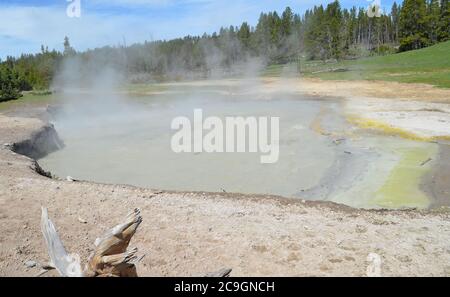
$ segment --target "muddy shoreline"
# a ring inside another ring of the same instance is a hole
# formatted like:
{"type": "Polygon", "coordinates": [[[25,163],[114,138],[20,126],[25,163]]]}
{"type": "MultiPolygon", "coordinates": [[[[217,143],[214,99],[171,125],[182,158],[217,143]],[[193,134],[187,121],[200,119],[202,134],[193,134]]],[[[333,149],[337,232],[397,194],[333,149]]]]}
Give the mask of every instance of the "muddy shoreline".
{"type": "Polygon", "coordinates": [[[430,207],[432,208],[447,207],[449,206],[450,194],[450,145],[446,144],[439,144],[439,153],[438,158],[434,167],[426,176],[423,181],[422,189],[431,195],[435,199],[432,199],[430,207]]]}
{"type": "MultiPolygon", "coordinates": [[[[63,181],[63,177],[58,177],[47,171],[39,165],[38,159],[63,148],[64,145],[53,125],[43,119],[48,119],[48,115],[39,113],[39,111],[31,111],[27,114],[29,119],[33,119],[37,120],[38,128],[26,130],[24,139],[18,138],[13,143],[5,142],[2,149],[10,150],[13,154],[28,157],[31,164],[29,167],[33,174],[37,174],[57,181],[63,181]]],[[[327,207],[336,210],[350,212],[358,209],[330,201],[312,200],[305,200],[274,195],[262,194],[250,194],[238,193],[216,192],[194,191],[180,191],[152,189],[154,192],[181,195],[206,195],[217,198],[236,199],[244,199],[252,201],[267,200],[273,200],[282,205],[299,204],[307,204],[311,206],[327,207]]],[[[139,189],[141,187],[125,184],[117,184],[103,183],[91,181],[78,180],[77,182],[95,184],[107,186],[115,186],[139,189]]]]}

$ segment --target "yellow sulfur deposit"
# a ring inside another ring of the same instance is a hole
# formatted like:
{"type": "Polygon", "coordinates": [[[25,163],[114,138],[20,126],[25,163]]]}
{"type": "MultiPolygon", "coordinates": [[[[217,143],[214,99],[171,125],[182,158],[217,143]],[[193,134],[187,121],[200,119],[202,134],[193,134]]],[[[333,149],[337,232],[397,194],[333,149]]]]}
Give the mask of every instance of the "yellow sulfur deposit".
{"type": "Polygon", "coordinates": [[[430,162],[423,164],[426,160],[433,159],[439,150],[437,144],[430,144],[420,147],[415,147],[399,150],[399,154],[401,155],[401,159],[391,172],[385,183],[375,194],[373,202],[375,206],[385,208],[398,208],[402,207],[419,208],[427,208],[429,205],[429,199],[426,195],[420,188],[421,179],[431,168],[430,162]]]}

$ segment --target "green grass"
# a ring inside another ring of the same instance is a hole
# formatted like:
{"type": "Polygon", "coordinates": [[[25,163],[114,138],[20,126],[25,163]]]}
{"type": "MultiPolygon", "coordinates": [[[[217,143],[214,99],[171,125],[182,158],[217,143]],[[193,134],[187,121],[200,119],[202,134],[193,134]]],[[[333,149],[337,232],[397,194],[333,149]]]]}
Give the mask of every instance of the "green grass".
{"type": "Polygon", "coordinates": [[[126,87],[121,88],[122,91],[125,91],[131,94],[144,94],[158,92],[162,92],[164,91],[168,88],[157,83],[140,83],[138,84],[131,84],[124,86],[126,87]]]}
{"type": "Polygon", "coordinates": [[[49,104],[56,101],[57,100],[57,96],[53,94],[47,94],[39,93],[37,94],[35,93],[30,92],[25,94],[21,97],[15,100],[0,102],[0,111],[11,108],[24,106],[25,105],[36,105],[49,104]]]}
{"type": "MultiPolygon", "coordinates": [[[[325,79],[326,80],[377,80],[392,81],[408,83],[424,83],[433,85],[444,88],[450,88],[450,40],[427,48],[418,50],[388,55],[335,62],[309,61],[300,61],[301,76],[325,79]],[[336,69],[344,69],[347,71],[341,72],[332,72],[336,69]]],[[[266,73],[275,75],[281,73],[279,64],[268,67],[266,73]]]]}
{"type": "Polygon", "coordinates": [[[277,77],[281,76],[283,71],[284,65],[269,65],[269,66],[265,68],[261,75],[264,77],[277,77]]]}

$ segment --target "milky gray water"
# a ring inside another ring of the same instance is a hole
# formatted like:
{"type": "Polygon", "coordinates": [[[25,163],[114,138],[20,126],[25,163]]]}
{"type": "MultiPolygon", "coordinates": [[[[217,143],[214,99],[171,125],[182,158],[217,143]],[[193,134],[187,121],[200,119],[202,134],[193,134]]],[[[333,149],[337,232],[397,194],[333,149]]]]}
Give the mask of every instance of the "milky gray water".
{"type": "Polygon", "coordinates": [[[329,107],[334,105],[329,101],[311,100],[280,95],[274,95],[268,100],[262,100],[248,96],[219,95],[214,92],[181,96],[152,96],[129,99],[103,100],[90,104],[88,102],[68,104],[57,113],[53,122],[58,133],[65,143],[64,148],[38,161],[45,169],[62,178],[69,176],[78,179],[109,183],[127,184],[166,190],[260,193],[292,196],[300,191],[317,186],[328,168],[332,165],[335,157],[334,147],[327,138],[310,129],[311,124],[325,104],[329,107]],[[278,163],[261,165],[259,153],[174,153],[170,147],[171,137],[176,131],[171,129],[171,122],[174,117],[185,116],[192,119],[194,108],[203,108],[203,117],[216,116],[223,118],[227,116],[258,116],[280,117],[280,151],[278,163]]]}

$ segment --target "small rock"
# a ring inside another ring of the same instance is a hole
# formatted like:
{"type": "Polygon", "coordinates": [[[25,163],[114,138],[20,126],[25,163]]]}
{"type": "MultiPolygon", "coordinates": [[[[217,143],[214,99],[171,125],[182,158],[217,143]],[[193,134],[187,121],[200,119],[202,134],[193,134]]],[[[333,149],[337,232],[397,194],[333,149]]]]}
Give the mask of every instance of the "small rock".
{"type": "Polygon", "coordinates": [[[296,262],[300,260],[298,253],[292,252],[288,255],[287,260],[289,262],[296,262]]]}
{"type": "Polygon", "coordinates": [[[412,262],[412,260],[409,256],[405,255],[399,255],[401,256],[397,256],[397,259],[402,262],[406,263],[408,262],[412,262]]]}
{"type": "Polygon", "coordinates": [[[87,221],[84,219],[80,217],[78,217],[78,220],[80,223],[87,224],[87,221]]]}
{"type": "Polygon", "coordinates": [[[267,252],[268,250],[268,248],[264,245],[252,245],[252,248],[257,251],[261,253],[267,252]]]}
{"type": "Polygon", "coordinates": [[[28,261],[26,261],[25,264],[27,268],[32,268],[36,266],[37,266],[37,262],[30,260],[28,261]]]}
{"type": "Polygon", "coordinates": [[[54,265],[50,263],[47,263],[43,265],[42,268],[43,269],[47,270],[51,270],[55,269],[54,265]]]}
{"type": "Polygon", "coordinates": [[[361,225],[356,225],[356,232],[359,233],[363,233],[367,232],[367,228],[365,226],[361,225]]]}
{"type": "Polygon", "coordinates": [[[355,258],[354,258],[350,256],[345,256],[344,259],[348,261],[355,261],[355,258]]]}
{"type": "Polygon", "coordinates": [[[70,182],[74,182],[75,181],[72,177],[68,176],[67,175],[66,180],[70,182]]]}

